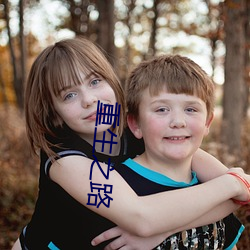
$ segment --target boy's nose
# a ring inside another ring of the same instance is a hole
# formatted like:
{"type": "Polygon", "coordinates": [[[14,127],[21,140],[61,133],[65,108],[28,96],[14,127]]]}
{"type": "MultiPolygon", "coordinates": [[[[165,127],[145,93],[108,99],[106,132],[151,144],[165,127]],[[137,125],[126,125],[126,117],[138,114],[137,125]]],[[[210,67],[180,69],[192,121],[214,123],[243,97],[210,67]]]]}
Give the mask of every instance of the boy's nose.
{"type": "Polygon", "coordinates": [[[172,128],[182,128],[186,126],[185,117],[184,119],[183,115],[178,114],[178,115],[176,114],[171,117],[170,126],[172,128]]]}

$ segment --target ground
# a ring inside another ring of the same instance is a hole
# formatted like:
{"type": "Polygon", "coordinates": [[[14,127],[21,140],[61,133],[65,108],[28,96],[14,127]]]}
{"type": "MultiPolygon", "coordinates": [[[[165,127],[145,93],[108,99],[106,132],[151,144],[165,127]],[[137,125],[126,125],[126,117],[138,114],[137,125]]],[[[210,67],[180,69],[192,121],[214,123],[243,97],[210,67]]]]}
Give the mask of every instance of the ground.
{"type": "MultiPolygon", "coordinates": [[[[22,227],[29,221],[33,211],[38,189],[39,168],[38,159],[30,153],[29,144],[25,134],[24,117],[16,108],[0,106],[0,195],[0,249],[5,250],[10,249],[14,242],[18,237],[22,227]]],[[[218,143],[220,134],[219,128],[220,119],[217,117],[211,129],[209,137],[205,141],[202,147],[219,159],[228,166],[238,165],[244,168],[246,172],[250,174],[250,161],[249,157],[250,147],[250,121],[245,124],[243,129],[245,134],[244,137],[242,155],[239,160],[225,152],[223,146],[218,143]]],[[[237,213],[238,218],[242,221],[246,228],[238,243],[238,250],[250,250],[250,205],[241,208],[237,213]]]]}

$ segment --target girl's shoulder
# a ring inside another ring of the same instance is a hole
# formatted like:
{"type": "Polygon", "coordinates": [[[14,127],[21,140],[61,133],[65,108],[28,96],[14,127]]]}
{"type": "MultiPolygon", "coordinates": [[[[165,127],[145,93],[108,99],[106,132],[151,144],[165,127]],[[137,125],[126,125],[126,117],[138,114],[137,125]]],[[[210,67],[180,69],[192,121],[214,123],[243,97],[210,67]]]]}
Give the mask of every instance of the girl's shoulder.
{"type": "Polygon", "coordinates": [[[93,147],[87,142],[77,135],[72,131],[70,129],[64,128],[63,130],[59,130],[55,136],[49,136],[48,139],[49,142],[53,151],[54,152],[62,157],[64,156],[65,152],[66,152],[74,154],[74,151],[78,151],[83,153],[83,154],[87,156],[91,156],[92,155],[93,147]]]}
{"type": "MultiPolygon", "coordinates": [[[[65,133],[59,133],[55,136],[48,136],[47,139],[49,142],[51,146],[52,151],[59,156],[53,160],[57,160],[69,156],[82,156],[85,158],[92,158],[93,152],[93,147],[88,143],[77,135],[72,132],[65,130],[65,133]]],[[[51,166],[54,161],[43,151],[41,151],[40,156],[40,167],[43,174],[48,175],[51,166]]]]}

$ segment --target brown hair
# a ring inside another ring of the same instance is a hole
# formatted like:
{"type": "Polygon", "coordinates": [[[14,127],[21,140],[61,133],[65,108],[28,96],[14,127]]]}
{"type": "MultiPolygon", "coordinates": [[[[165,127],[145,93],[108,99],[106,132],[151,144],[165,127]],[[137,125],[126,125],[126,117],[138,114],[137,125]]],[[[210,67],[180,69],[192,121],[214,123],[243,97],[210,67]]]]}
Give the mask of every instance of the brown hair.
{"type": "Polygon", "coordinates": [[[81,74],[82,72],[86,74],[93,73],[107,81],[114,91],[116,97],[117,103],[121,105],[120,120],[120,124],[114,131],[119,136],[122,134],[125,121],[125,103],[123,90],[117,77],[112,67],[105,56],[100,49],[89,40],[82,38],[76,38],[74,39],[68,39],[60,41],[44,49],[36,59],[31,68],[28,79],[25,94],[25,107],[27,134],[34,152],[38,149],[42,149],[50,156],[55,156],[55,153],[50,149],[51,143],[46,139],[47,135],[57,136],[55,133],[57,127],[62,125],[53,105],[52,98],[52,94],[58,96],[60,89],[71,84],[79,85],[82,81],[81,74]]]}
{"type": "Polygon", "coordinates": [[[138,118],[139,106],[141,99],[141,92],[148,87],[151,95],[155,95],[165,88],[166,88],[169,93],[178,94],[196,95],[205,102],[209,118],[212,113],[214,108],[214,84],[208,75],[202,70],[200,66],[188,58],[178,55],[164,55],[141,63],[132,71],[126,82],[126,97],[128,112],[128,114],[132,115],[136,118],[138,118]]]}

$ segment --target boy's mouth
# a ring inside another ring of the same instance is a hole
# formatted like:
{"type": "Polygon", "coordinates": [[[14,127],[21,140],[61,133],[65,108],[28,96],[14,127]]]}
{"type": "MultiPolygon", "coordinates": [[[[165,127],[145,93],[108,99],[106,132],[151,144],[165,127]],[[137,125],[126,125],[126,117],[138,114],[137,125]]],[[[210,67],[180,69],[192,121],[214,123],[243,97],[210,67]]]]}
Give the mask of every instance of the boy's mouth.
{"type": "Polygon", "coordinates": [[[191,136],[170,136],[165,138],[168,140],[175,141],[181,141],[187,139],[191,138],[189,137],[191,136]]]}

